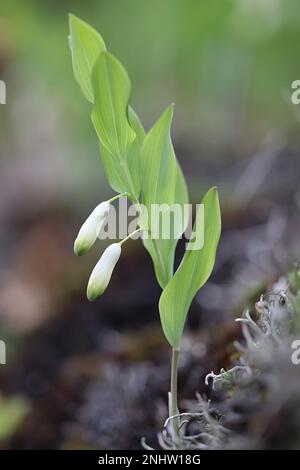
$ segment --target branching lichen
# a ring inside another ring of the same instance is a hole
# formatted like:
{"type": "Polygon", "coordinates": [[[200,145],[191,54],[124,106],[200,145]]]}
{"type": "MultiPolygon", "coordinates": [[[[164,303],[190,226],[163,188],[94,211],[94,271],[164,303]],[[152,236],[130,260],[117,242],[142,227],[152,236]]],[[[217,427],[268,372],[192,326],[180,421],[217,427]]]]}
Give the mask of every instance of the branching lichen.
{"type": "MultiPolygon", "coordinates": [[[[223,367],[219,373],[210,372],[204,380],[209,389],[209,401],[197,394],[197,400],[187,402],[187,412],[181,414],[182,423],[180,433],[180,448],[209,449],[252,448],[294,448],[300,445],[300,418],[299,414],[300,404],[299,392],[300,386],[300,374],[292,360],[292,345],[294,340],[300,337],[300,277],[298,267],[286,277],[282,277],[272,287],[271,291],[261,296],[252,312],[247,310],[235,321],[241,324],[242,332],[242,341],[234,343],[238,356],[227,371],[223,367]],[[291,431],[287,432],[281,421],[282,413],[291,431]]],[[[164,430],[159,437],[159,443],[162,448],[172,449],[177,448],[172,441],[168,428],[171,417],[165,424],[164,430]]]]}

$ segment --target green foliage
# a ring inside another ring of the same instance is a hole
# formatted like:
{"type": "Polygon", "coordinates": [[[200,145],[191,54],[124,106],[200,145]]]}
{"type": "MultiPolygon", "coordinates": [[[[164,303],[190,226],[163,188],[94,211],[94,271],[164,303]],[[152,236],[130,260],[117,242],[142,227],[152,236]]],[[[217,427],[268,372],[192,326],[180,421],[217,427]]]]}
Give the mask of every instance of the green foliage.
{"type": "Polygon", "coordinates": [[[143,167],[142,178],[143,196],[142,201],[150,215],[153,204],[167,204],[171,207],[164,211],[154,215],[150,220],[152,225],[148,226],[149,238],[144,240],[144,245],[149,252],[152,258],[157,278],[162,288],[164,288],[173,275],[173,266],[174,256],[177,240],[182,234],[186,227],[187,220],[180,220],[180,227],[173,226],[168,239],[164,239],[161,232],[158,239],[153,240],[150,233],[158,227],[162,228],[162,219],[171,216],[170,211],[175,203],[182,207],[188,203],[188,194],[184,178],[175,156],[170,134],[171,121],[173,116],[173,106],[169,106],[163,114],[150,130],[145,138],[142,150],[142,161],[143,167]]]}
{"type": "Polygon", "coordinates": [[[139,191],[139,180],[134,181],[133,176],[130,172],[128,162],[130,147],[136,137],[135,133],[129,124],[128,117],[128,103],[130,92],[130,82],[127,73],[120,63],[108,52],[101,52],[96,62],[92,74],[92,81],[94,93],[94,107],[92,113],[92,120],[100,141],[103,154],[101,159],[105,161],[105,167],[110,178],[109,180],[113,188],[119,192],[128,192],[133,196],[138,197],[139,191]],[[119,185],[116,184],[119,177],[119,185]]]}
{"type": "MultiPolygon", "coordinates": [[[[167,339],[174,348],[179,347],[181,337],[188,309],[194,296],[207,280],[213,268],[221,228],[218,196],[216,188],[212,188],[203,199],[205,210],[205,243],[203,249],[187,250],[178,269],[174,275],[174,257],[177,243],[188,223],[188,213],[182,209],[189,202],[188,193],[184,177],[176,158],[171,139],[171,125],[173,114],[173,105],[169,106],[146,135],[142,125],[129,103],[131,85],[126,71],[119,61],[106,50],[103,39],[87,24],[71,15],[70,20],[70,42],[74,74],[86,98],[93,103],[92,120],[99,139],[101,158],[107,178],[113,190],[119,193],[126,193],[140,211],[139,227],[148,236],[143,238],[143,242],[152,259],[157,279],[163,290],[160,302],[160,312],[163,329],[167,339]],[[168,238],[163,236],[163,223],[168,217],[170,229],[168,238]],[[174,216],[175,204],[181,211],[181,218],[174,216]],[[154,205],[161,209],[152,212],[154,205]]],[[[201,221],[197,217],[194,230],[199,233],[201,221]]]]}
{"type": "Polygon", "coordinates": [[[92,112],[92,120],[99,139],[101,158],[105,172],[112,189],[119,193],[127,192],[134,201],[138,200],[140,189],[140,165],[138,158],[144,135],[143,129],[136,114],[128,105],[131,85],[126,71],[117,59],[107,52],[103,39],[96,31],[84,22],[73,15],[70,15],[70,33],[69,40],[72,56],[74,74],[86,98],[94,104],[92,112]]]}
{"type": "MultiPolygon", "coordinates": [[[[211,274],[215,261],[216,251],[218,246],[221,230],[221,217],[217,189],[212,187],[204,197],[202,203],[204,206],[204,244],[202,249],[192,249],[193,240],[191,239],[181,263],[174,276],[170,281],[162,293],[159,304],[161,320],[165,335],[171,345],[175,348],[179,347],[186,316],[191,303],[196,293],[205,283],[211,274]]],[[[201,228],[198,217],[196,217],[194,228],[195,235],[201,228]]]]}
{"type": "Polygon", "coordinates": [[[144,170],[143,173],[143,195],[144,203],[150,208],[150,204],[158,204],[163,203],[172,204],[174,200],[175,192],[177,171],[175,155],[171,140],[170,131],[171,122],[173,115],[173,106],[167,107],[167,109],[150,130],[146,136],[142,149],[144,170]]]}
{"type": "Polygon", "coordinates": [[[74,75],[81,89],[87,100],[93,103],[94,99],[93,94],[93,88],[91,82],[91,73],[100,52],[106,50],[105,44],[101,36],[93,28],[83,21],[73,15],[70,15],[70,34],[69,39],[72,56],[73,69],[74,75]]]}

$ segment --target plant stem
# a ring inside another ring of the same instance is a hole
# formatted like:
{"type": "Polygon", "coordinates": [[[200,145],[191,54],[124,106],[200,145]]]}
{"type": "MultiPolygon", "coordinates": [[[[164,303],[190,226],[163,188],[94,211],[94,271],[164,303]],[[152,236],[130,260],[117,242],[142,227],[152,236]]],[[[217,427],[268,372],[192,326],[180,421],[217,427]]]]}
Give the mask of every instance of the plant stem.
{"type": "MultiPolygon", "coordinates": [[[[174,416],[178,414],[177,386],[178,378],[178,364],[179,350],[172,348],[172,355],[171,378],[171,388],[170,397],[169,412],[170,416],[174,416]]],[[[178,417],[171,419],[171,426],[172,424],[174,442],[177,443],[179,442],[179,435],[180,421],[178,417]]]]}
{"type": "Polygon", "coordinates": [[[121,245],[131,238],[133,236],[141,231],[140,227],[139,229],[138,229],[131,233],[125,238],[119,242],[120,244],[121,245]]]}
{"type": "Polygon", "coordinates": [[[107,201],[108,202],[110,203],[122,197],[128,196],[128,193],[126,192],[122,193],[121,193],[115,196],[114,196],[107,201]]]}

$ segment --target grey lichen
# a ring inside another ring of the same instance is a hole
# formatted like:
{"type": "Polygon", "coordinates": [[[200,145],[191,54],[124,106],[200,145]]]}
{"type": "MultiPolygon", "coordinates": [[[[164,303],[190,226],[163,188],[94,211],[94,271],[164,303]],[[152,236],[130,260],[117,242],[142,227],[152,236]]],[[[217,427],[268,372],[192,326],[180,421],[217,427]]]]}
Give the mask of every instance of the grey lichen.
{"type": "MultiPolygon", "coordinates": [[[[181,437],[180,448],[201,449],[276,448],[300,448],[300,369],[292,361],[292,344],[295,339],[300,339],[300,278],[298,266],[287,277],[283,277],[271,287],[271,291],[261,296],[255,305],[253,311],[247,310],[235,321],[241,324],[242,340],[234,343],[238,357],[227,370],[221,369],[219,373],[211,372],[206,377],[205,382],[209,389],[209,400],[197,394],[197,400],[187,402],[187,412],[181,414],[181,437]]],[[[168,449],[179,448],[174,445],[169,430],[170,418],[159,437],[160,447],[168,449]]]]}

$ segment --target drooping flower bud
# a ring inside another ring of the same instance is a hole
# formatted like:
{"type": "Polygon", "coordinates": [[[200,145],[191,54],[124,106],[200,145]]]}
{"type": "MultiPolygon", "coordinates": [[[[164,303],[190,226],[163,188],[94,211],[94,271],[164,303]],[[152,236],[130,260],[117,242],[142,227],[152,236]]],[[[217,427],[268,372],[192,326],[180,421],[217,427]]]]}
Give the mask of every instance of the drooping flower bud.
{"type": "Polygon", "coordinates": [[[83,224],[79,231],[76,239],[74,243],[74,253],[79,256],[85,254],[91,247],[94,243],[102,228],[107,218],[109,212],[110,204],[108,201],[106,201],[99,204],[92,212],[83,224]]]}
{"type": "Polygon", "coordinates": [[[120,243],[113,243],[105,249],[100,259],[94,268],[92,272],[88,283],[87,290],[87,296],[90,301],[93,301],[100,296],[104,292],[108,285],[114,268],[120,256],[121,252],[121,247],[120,243]]]}

